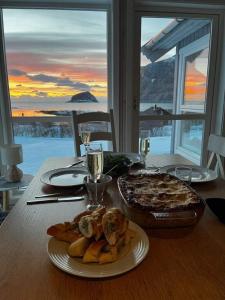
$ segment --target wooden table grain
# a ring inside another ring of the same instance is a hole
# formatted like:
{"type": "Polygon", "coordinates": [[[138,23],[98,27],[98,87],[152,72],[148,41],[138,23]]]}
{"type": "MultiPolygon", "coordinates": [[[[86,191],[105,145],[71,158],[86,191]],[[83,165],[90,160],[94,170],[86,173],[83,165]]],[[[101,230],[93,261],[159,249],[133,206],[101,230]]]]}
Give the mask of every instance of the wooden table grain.
{"type": "MultiPolygon", "coordinates": [[[[225,299],[225,227],[207,208],[200,222],[193,229],[147,230],[150,242],[150,250],[146,258],[138,267],[123,275],[105,279],[95,279],[81,278],[69,275],[58,269],[50,262],[46,250],[49,237],[46,235],[46,230],[50,225],[72,219],[78,213],[86,207],[84,202],[57,203],[28,206],[25,201],[34,199],[35,195],[45,191],[50,191],[40,183],[40,176],[43,172],[58,167],[62,167],[75,161],[71,158],[57,158],[46,161],[25,192],[23,196],[18,202],[0,228],[0,300],[22,300],[95,299],[139,299],[188,299],[225,299]]],[[[216,196],[225,197],[225,181],[217,180],[213,182],[201,184],[195,184],[194,188],[204,197],[216,196]]],[[[120,205],[118,192],[114,183],[109,189],[107,200],[110,205],[120,205]]],[[[161,164],[173,164],[174,161],[184,163],[179,156],[163,157],[161,164]]],[[[160,157],[155,157],[154,162],[160,163],[160,157]]]]}

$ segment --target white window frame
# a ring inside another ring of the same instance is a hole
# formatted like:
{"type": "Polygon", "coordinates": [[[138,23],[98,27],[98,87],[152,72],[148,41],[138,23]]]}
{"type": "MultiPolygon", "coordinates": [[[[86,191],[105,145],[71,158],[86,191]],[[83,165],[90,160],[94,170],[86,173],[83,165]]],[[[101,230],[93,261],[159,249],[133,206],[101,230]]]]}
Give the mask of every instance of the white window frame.
{"type": "MultiPolygon", "coordinates": [[[[136,19],[133,31],[136,35],[134,46],[134,56],[133,79],[133,104],[131,107],[131,103],[127,104],[132,108],[133,105],[133,114],[132,119],[141,121],[150,120],[201,120],[205,120],[207,115],[207,120],[210,121],[212,116],[212,107],[216,108],[215,104],[217,100],[215,97],[216,93],[215,94],[216,85],[214,81],[216,74],[216,65],[219,70],[219,63],[216,59],[218,52],[218,28],[219,16],[208,11],[204,13],[203,9],[201,14],[199,9],[197,10],[185,8],[186,13],[183,13],[184,9],[169,8],[165,7],[162,10],[158,7],[151,7],[151,9],[145,7],[145,11],[141,8],[136,10],[136,19]],[[199,18],[212,20],[211,54],[210,63],[209,67],[210,71],[208,82],[207,107],[204,115],[200,113],[187,115],[177,114],[173,114],[170,116],[163,116],[139,115],[139,100],[140,64],[140,50],[141,20],[142,17],[169,17],[174,18],[178,17],[187,18],[199,18]],[[213,101],[215,105],[212,105],[213,101]]],[[[127,134],[131,133],[132,146],[132,150],[138,152],[139,127],[136,122],[127,124],[127,134]]],[[[207,141],[212,124],[209,122],[205,122],[207,123],[205,127],[204,138],[202,145],[202,149],[207,149],[207,141]]],[[[201,165],[205,165],[207,160],[207,152],[204,151],[201,160],[201,165]]],[[[171,154],[175,153],[173,147],[171,150],[171,154]]],[[[174,140],[171,140],[172,144],[175,145],[174,140]]],[[[189,155],[187,159],[191,159],[189,155]]],[[[174,138],[173,134],[171,138],[174,138]]],[[[198,161],[194,160],[192,161],[196,162],[198,161]]]]}
{"type": "MultiPolygon", "coordinates": [[[[1,1],[0,6],[0,45],[1,43],[0,52],[0,93],[0,119],[2,119],[2,125],[3,132],[0,136],[0,144],[9,143],[13,143],[14,141],[12,126],[12,117],[7,70],[6,57],[4,43],[4,33],[2,11],[4,9],[33,9],[66,10],[104,10],[107,15],[107,63],[108,71],[107,69],[108,103],[108,109],[114,107],[114,103],[113,99],[115,99],[115,106],[116,110],[119,111],[117,99],[113,88],[114,84],[118,77],[114,74],[117,72],[117,67],[114,66],[112,57],[116,51],[116,47],[114,45],[115,34],[112,30],[112,25],[115,18],[112,13],[111,0],[99,1],[101,0],[92,1],[86,0],[82,1],[76,0],[70,3],[65,3],[57,1],[35,2],[32,3],[28,0],[20,2],[10,1],[1,1]]],[[[35,121],[46,122],[53,119],[45,117],[35,117],[35,121]]],[[[17,122],[25,123],[30,121],[30,117],[21,119],[20,117],[14,118],[17,122]]],[[[65,117],[55,117],[54,119],[61,122],[65,121],[65,117]]],[[[71,117],[67,117],[67,121],[70,122],[71,117]]],[[[115,125],[118,125],[119,121],[118,119],[115,125]]],[[[117,131],[117,126],[115,126],[117,131]]]]}
{"type": "MultiPolygon", "coordinates": [[[[204,130],[205,128],[204,123],[210,121],[210,116],[208,119],[204,110],[207,104],[205,98],[204,107],[202,109],[202,105],[196,104],[192,104],[188,105],[183,103],[184,95],[185,78],[186,64],[186,58],[191,55],[208,47],[209,47],[209,58],[210,56],[210,34],[206,34],[206,35],[191,43],[184,47],[179,50],[178,77],[177,94],[177,98],[176,113],[179,114],[184,112],[195,113],[201,113],[204,118],[203,123],[203,133],[202,140],[204,136],[204,130]]],[[[183,156],[197,164],[200,164],[201,161],[202,153],[198,154],[186,148],[181,145],[182,141],[182,130],[181,121],[177,121],[175,125],[174,145],[174,152],[179,154],[183,156]]],[[[207,80],[208,78],[208,71],[207,73],[207,80]]],[[[208,65],[209,67],[209,62],[208,65]]],[[[201,151],[202,152],[202,148],[201,151]]]]}

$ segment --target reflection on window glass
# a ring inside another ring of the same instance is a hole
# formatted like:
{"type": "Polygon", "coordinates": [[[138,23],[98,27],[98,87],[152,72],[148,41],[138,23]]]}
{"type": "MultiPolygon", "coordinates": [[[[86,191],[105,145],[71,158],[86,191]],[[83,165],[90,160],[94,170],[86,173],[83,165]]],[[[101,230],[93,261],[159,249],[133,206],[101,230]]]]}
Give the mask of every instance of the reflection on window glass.
{"type": "Polygon", "coordinates": [[[188,121],[181,121],[181,147],[194,153],[198,155],[201,155],[202,142],[203,134],[203,121],[201,120],[192,120],[188,121]]]}
{"type": "Polygon", "coordinates": [[[204,49],[193,54],[186,57],[186,62],[185,60],[186,67],[185,72],[185,76],[184,99],[184,103],[187,104],[193,102],[195,103],[200,102],[204,102],[206,97],[207,81],[208,56],[209,52],[209,48],[204,49]]]}
{"type": "Polygon", "coordinates": [[[158,40],[160,45],[160,40],[158,37],[165,29],[173,24],[177,21],[172,18],[163,18],[143,17],[141,24],[141,44],[140,55],[141,59],[140,74],[140,110],[141,114],[149,115],[162,114],[169,112],[172,113],[173,107],[174,82],[175,62],[176,47],[170,47],[163,50],[158,48],[157,41],[158,40]],[[161,110],[154,110],[155,107],[161,110]]]}
{"type": "Polygon", "coordinates": [[[171,144],[172,126],[171,121],[163,121],[153,120],[151,121],[142,121],[140,122],[139,133],[139,137],[142,138],[150,137],[150,153],[154,155],[163,154],[170,154],[171,144]]]}

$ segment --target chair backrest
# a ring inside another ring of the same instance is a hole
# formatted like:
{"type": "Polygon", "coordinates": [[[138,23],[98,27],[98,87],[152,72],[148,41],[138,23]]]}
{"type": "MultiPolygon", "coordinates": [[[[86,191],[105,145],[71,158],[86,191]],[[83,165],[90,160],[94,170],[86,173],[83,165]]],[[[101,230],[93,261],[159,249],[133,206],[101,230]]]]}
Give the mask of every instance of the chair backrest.
{"type": "Polygon", "coordinates": [[[217,161],[216,164],[216,169],[219,169],[222,178],[225,179],[225,175],[222,161],[221,160],[221,156],[224,157],[225,157],[225,137],[220,136],[212,134],[209,136],[208,147],[208,151],[212,152],[209,159],[207,166],[209,169],[212,164],[214,158],[215,156],[217,161]]]}
{"type": "Polygon", "coordinates": [[[114,122],[113,111],[114,110],[110,109],[109,113],[99,112],[94,112],[79,114],[77,114],[77,111],[72,111],[72,125],[74,137],[74,144],[75,154],[78,156],[82,155],[81,154],[80,149],[80,145],[82,144],[79,133],[79,124],[91,122],[106,122],[110,124],[111,124],[111,132],[91,132],[91,141],[97,141],[101,140],[106,141],[111,141],[112,143],[113,151],[115,152],[117,151],[116,144],[115,131],[114,122]]]}

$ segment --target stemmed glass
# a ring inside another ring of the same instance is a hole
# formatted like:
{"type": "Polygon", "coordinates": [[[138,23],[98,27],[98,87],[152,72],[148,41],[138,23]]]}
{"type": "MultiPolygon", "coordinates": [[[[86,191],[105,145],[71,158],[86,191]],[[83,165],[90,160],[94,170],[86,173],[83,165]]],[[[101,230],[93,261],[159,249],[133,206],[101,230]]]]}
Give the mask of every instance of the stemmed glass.
{"type": "Polygon", "coordinates": [[[85,151],[87,155],[87,148],[90,142],[91,132],[89,131],[82,131],[80,134],[81,141],[85,148],[85,151]]]}
{"type": "Polygon", "coordinates": [[[139,148],[139,152],[141,155],[143,159],[144,164],[144,168],[146,168],[146,159],[147,155],[150,151],[150,138],[148,137],[146,138],[141,138],[140,141],[139,148]]]}
{"type": "MultiPolygon", "coordinates": [[[[100,179],[103,172],[103,167],[104,161],[103,154],[102,145],[98,143],[92,143],[87,149],[87,165],[89,173],[89,180],[95,184],[95,189],[93,197],[95,199],[92,199],[94,204],[95,205],[88,205],[88,208],[91,209],[95,208],[99,206],[98,200],[97,181],[100,179]]],[[[91,189],[91,184],[90,187],[91,189]]]]}
{"type": "MultiPolygon", "coordinates": [[[[85,156],[87,160],[87,150],[90,143],[91,133],[90,131],[81,131],[80,135],[81,141],[85,148],[85,156]]],[[[84,166],[85,166],[85,163],[81,164],[84,166]]]]}

